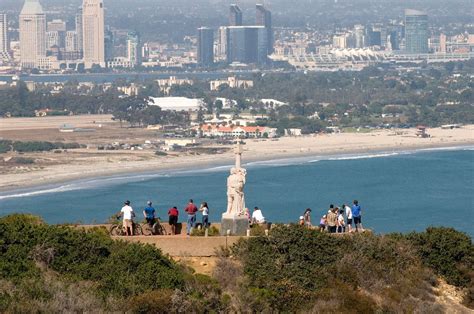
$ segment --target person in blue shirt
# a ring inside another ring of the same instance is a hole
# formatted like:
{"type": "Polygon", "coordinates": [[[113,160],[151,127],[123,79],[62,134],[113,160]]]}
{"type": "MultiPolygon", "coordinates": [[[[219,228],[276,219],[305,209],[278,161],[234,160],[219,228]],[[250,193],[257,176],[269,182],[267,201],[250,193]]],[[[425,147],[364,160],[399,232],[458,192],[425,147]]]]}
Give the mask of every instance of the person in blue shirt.
{"type": "Polygon", "coordinates": [[[152,228],[155,221],[155,210],[152,206],[152,202],[150,201],[147,202],[147,207],[143,210],[143,214],[147,222],[152,228]]]}
{"type": "Polygon", "coordinates": [[[363,231],[362,223],[361,218],[361,208],[357,200],[353,200],[353,205],[351,209],[352,211],[352,215],[354,223],[356,230],[356,232],[358,232],[360,228],[360,231],[363,231]]]}

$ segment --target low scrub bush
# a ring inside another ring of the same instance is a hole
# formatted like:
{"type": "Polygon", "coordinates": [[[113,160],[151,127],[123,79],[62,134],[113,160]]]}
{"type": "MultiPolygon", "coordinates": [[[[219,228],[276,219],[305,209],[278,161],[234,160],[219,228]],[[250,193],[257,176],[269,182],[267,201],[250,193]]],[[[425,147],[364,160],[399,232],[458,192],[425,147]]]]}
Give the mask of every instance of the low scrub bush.
{"type": "Polygon", "coordinates": [[[0,153],[4,153],[12,150],[20,153],[31,152],[37,152],[50,151],[60,149],[75,149],[84,147],[77,143],[71,143],[55,142],[55,143],[43,141],[27,141],[29,142],[16,141],[2,140],[0,143],[0,153]]]}
{"type": "Polygon", "coordinates": [[[8,140],[0,140],[0,153],[6,153],[12,150],[12,142],[8,140]]]}
{"type": "Polygon", "coordinates": [[[11,163],[26,165],[29,164],[34,164],[35,162],[36,161],[32,158],[22,157],[14,157],[8,161],[11,163]]]}
{"type": "Polygon", "coordinates": [[[466,287],[473,284],[472,279],[469,273],[474,269],[474,246],[470,237],[464,233],[457,231],[451,228],[436,227],[438,228],[430,227],[425,232],[417,233],[410,233],[405,238],[412,243],[424,264],[431,268],[438,274],[444,277],[448,283],[462,287],[466,287]]]}
{"type": "MultiPolygon", "coordinates": [[[[205,232],[206,228],[193,228],[191,234],[191,236],[205,236],[205,232]]],[[[211,227],[207,228],[208,232],[208,236],[216,236],[220,235],[220,232],[218,228],[214,226],[209,226],[211,227]]]]}
{"type": "MultiPolygon", "coordinates": [[[[419,254],[420,244],[414,244],[413,239],[425,239],[426,234],[412,234],[406,237],[399,235],[376,236],[370,233],[354,234],[347,236],[335,236],[296,226],[276,226],[268,236],[259,236],[241,240],[231,248],[234,260],[225,256],[217,264],[215,274],[224,287],[238,297],[237,310],[246,311],[242,304],[254,304],[260,309],[280,312],[293,311],[334,313],[349,312],[369,313],[374,312],[397,312],[401,309],[411,312],[429,308],[438,309],[443,306],[437,305],[432,286],[437,283],[432,271],[440,265],[429,266],[419,254]],[[235,274],[236,279],[223,279],[225,272],[235,274]]],[[[444,257],[448,265],[458,261],[467,268],[472,243],[463,236],[442,232],[451,241],[440,239],[441,243],[458,244],[458,248],[444,255],[437,248],[431,249],[431,244],[421,242],[427,251],[427,256],[433,255],[437,258],[444,257]]],[[[429,239],[435,239],[440,236],[437,231],[428,229],[429,239]]]]}

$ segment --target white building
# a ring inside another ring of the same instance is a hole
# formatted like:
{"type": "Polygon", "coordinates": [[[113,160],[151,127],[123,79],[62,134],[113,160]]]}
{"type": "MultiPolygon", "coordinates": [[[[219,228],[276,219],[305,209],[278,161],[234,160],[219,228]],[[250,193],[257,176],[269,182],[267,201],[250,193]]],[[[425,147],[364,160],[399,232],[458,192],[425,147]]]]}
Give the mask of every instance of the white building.
{"type": "Polygon", "coordinates": [[[79,48],[77,44],[78,43],[77,39],[77,35],[76,31],[68,31],[66,32],[65,45],[65,51],[68,52],[74,52],[79,50],[79,48]]]}
{"type": "Polygon", "coordinates": [[[150,97],[149,105],[154,106],[159,106],[162,110],[169,111],[189,111],[196,112],[204,108],[206,103],[201,99],[192,99],[184,97],[150,97]]]}
{"type": "Polygon", "coordinates": [[[228,77],[227,79],[223,80],[218,80],[210,81],[210,91],[214,91],[218,90],[220,86],[227,85],[231,88],[241,88],[245,89],[250,88],[254,86],[254,84],[252,80],[241,80],[234,76],[235,77],[228,77]]]}
{"type": "Polygon", "coordinates": [[[245,138],[243,137],[252,138],[258,138],[267,137],[271,138],[277,136],[277,129],[273,128],[254,126],[218,126],[209,124],[205,124],[200,126],[196,127],[196,131],[198,131],[202,136],[207,137],[238,137],[245,138]]]}
{"type": "Polygon", "coordinates": [[[83,0],[83,12],[82,16],[83,20],[83,30],[82,34],[83,38],[83,46],[84,64],[86,69],[90,68],[94,65],[98,65],[102,67],[106,67],[105,58],[105,45],[104,22],[104,8],[102,0],[83,0]]]}
{"type": "Polygon", "coordinates": [[[38,0],[26,0],[19,16],[20,42],[21,66],[24,68],[40,68],[46,57],[46,18],[41,5],[38,0]]]}
{"type": "Polygon", "coordinates": [[[288,103],[276,100],[277,99],[260,99],[260,103],[262,104],[267,108],[271,108],[275,109],[281,106],[285,105],[289,104],[288,103]]]}
{"type": "Polygon", "coordinates": [[[160,79],[156,80],[157,83],[160,88],[160,90],[166,94],[169,94],[171,87],[175,86],[188,85],[193,85],[195,81],[186,78],[182,79],[178,79],[178,78],[174,76],[171,76],[167,79],[160,79]]]}
{"type": "Polygon", "coordinates": [[[58,31],[51,31],[47,32],[47,49],[54,47],[52,46],[60,47],[60,36],[58,31]]]}

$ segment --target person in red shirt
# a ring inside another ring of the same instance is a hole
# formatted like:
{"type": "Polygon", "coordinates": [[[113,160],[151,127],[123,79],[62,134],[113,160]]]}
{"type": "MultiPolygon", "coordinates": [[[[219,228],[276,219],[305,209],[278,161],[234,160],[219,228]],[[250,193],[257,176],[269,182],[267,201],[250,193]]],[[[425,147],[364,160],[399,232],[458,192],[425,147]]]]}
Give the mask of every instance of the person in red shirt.
{"type": "Polygon", "coordinates": [[[191,229],[192,228],[193,228],[196,221],[196,214],[198,210],[198,209],[195,205],[192,199],[190,199],[188,204],[185,208],[184,211],[188,214],[187,223],[187,235],[190,235],[191,229]]]}
{"type": "Polygon", "coordinates": [[[171,227],[172,235],[175,235],[176,233],[176,228],[178,221],[179,212],[176,206],[173,207],[168,210],[169,220],[169,224],[171,227]]]}

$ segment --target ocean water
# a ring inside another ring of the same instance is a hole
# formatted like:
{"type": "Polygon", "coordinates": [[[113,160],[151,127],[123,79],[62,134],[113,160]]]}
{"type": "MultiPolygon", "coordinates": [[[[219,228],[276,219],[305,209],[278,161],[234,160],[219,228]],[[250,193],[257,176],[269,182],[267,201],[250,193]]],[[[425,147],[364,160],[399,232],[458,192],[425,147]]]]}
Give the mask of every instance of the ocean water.
{"type": "MultiPolygon", "coordinates": [[[[363,209],[363,225],[378,233],[420,231],[430,226],[450,226],[474,236],[474,151],[472,147],[388,153],[309,157],[249,163],[245,165],[248,171],[245,190],[247,207],[259,206],[270,222],[296,222],[306,207],[312,208],[312,218],[315,224],[331,204],[339,205],[358,199],[363,209]]],[[[226,206],[226,180],[229,166],[182,171],[152,172],[148,174],[126,175],[77,181],[59,185],[0,193],[0,216],[18,212],[39,215],[49,223],[104,222],[120,209],[124,200],[129,199],[136,211],[141,211],[147,200],[152,200],[160,218],[166,218],[167,209],[175,205],[182,211],[188,199],[193,198],[195,202],[208,201],[211,221],[218,221],[226,206]]],[[[180,220],[186,219],[182,212],[180,220]]]]}

